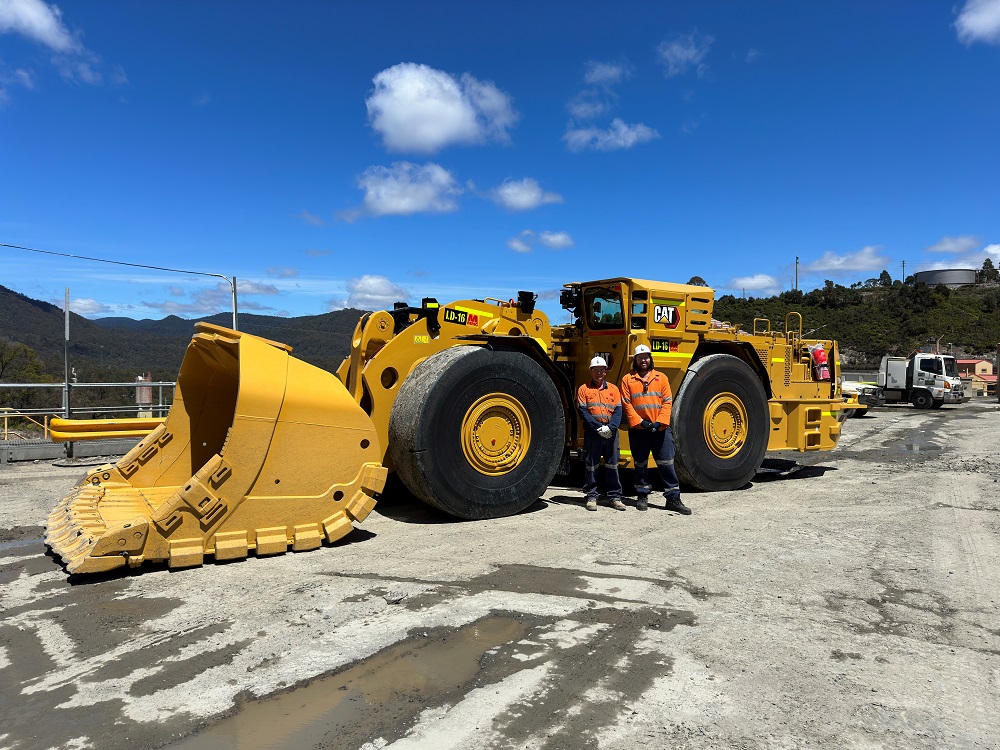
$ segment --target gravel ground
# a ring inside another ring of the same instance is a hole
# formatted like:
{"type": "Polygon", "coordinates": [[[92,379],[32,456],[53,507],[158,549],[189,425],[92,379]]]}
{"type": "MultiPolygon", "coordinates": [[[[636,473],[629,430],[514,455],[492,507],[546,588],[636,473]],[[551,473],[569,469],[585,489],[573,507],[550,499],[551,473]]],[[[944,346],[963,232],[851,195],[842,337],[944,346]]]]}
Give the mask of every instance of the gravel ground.
{"type": "Polygon", "coordinates": [[[341,543],[314,551],[175,571],[153,566],[141,572],[71,581],[40,542],[47,511],[80,479],[82,467],[19,463],[0,470],[0,748],[332,748],[816,748],[996,748],[1000,695],[1000,405],[982,399],[936,412],[886,407],[847,422],[840,446],[831,453],[775,454],[764,466],[781,469],[797,458],[797,471],[763,473],[741,491],[685,496],[695,515],[687,518],[660,510],[586,513],[578,490],[552,486],[541,501],[517,518],[456,523],[413,502],[385,499],[363,525],[341,543]]]}

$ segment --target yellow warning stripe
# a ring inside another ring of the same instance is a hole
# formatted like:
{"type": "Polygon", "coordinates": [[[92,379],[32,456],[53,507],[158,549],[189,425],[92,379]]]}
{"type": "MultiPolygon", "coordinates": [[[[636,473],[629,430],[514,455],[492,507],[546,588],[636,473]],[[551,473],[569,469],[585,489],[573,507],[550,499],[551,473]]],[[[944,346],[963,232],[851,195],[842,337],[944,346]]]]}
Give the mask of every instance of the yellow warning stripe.
{"type": "Polygon", "coordinates": [[[693,355],[693,353],[673,352],[653,352],[652,355],[654,359],[659,358],[686,359],[690,359],[693,355]]]}
{"type": "Polygon", "coordinates": [[[785,358],[771,358],[771,362],[774,363],[783,363],[786,361],[785,358]]]}
{"type": "Polygon", "coordinates": [[[490,318],[495,317],[490,313],[479,310],[464,308],[457,305],[453,308],[459,311],[466,312],[467,314],[476,315],[483,317],[490,318]]]}

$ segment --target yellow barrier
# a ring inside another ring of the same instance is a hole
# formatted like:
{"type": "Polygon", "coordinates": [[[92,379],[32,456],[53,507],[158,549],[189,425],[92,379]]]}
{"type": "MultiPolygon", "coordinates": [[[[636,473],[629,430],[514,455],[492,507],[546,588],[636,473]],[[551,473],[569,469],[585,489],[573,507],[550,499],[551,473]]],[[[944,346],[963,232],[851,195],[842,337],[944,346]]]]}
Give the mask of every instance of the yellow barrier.
{"type": "Polygon", "coordinates": [[[54,418],[49,421],[49,432],[53,442],[72,442],[88,440],[119,438],[143,438],[164,422],[164,418],[139,418],[78,420],[74,419],[54,418]]]}

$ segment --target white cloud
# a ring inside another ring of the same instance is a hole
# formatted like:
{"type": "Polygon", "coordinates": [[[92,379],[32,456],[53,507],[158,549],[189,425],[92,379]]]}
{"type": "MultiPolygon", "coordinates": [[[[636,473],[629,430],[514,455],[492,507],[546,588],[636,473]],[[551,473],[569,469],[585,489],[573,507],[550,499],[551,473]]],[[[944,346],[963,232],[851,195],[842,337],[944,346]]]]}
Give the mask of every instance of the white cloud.
{"type": "MultiPolygon", "coordinates": [[[[575,246],[571,236],[566,231],[551,231],[545,230],[536,235],[539,243],[551,249],[559,250],[575,246]]],[[[521,233],[507,241],[507,247],[517,253],[529,253],[533,251],[536,233],[530,229],[525,229],[521,233]]]]}
{"type": "Polygon", "coordinates": [[[671,77],[685,73],[690,66],[695,66],[698,75],[703,75],[705,71],[704,61],[714,40],[711,36],[703,35],[696,30],[686,34],[676,34],[661,42],[657,49],[660,61],[665,66],[665,76],[671,77]]]}
{"type": "Polygon", "coordinates": [[[831,251],[824,253],[820,259],[804,266],[805,271],[811,273],[825,273],[833,275],[848,275],[860,271],[876,271],[886,269],[892,260],[878,254],[881,246],[866,246],[860,250],[843,255],[839,255],[831,251]]]}
{"type": "Polygon", "coordinates": [[[570,235],[564,231],[555,232],[549,231],[542,231],[539,236],[539,241],[544,245],[553,249],[563,249],[574,246],[574,243],[570,235]]]}
{"type": "Polygon", "coordinates": [[[748,50],[745,56],[744,61],[748,63],[751,63],[757,60],[761,55],[760,51],[754,48],[748,50]]]}
{"type": "Polygon", "coordinates": [[[346,285],[348,295],[345,299],[331,300],[329,304],[331,309],[354,308],[369,310],[391,309],[393,303],[399,301],[408,301],[410,294],[407,290],[391,281],[388,277],[380,275],[365,275],[359,278],[350,279],[346,285]]]}
{"type": "MultiPolygon", "coordinates": [[[[263,284],[253,281],[237,279],[237,291],[239,295],[276,295],[280,292],[274,285],[268,284],[263,284]]],[[[232,288],[227,286],[228,290],[232,288]]]]}
{"type": "Polygon", "coordinates": [[[515,252],[523,254],[532,252],[532,247],[531,243],[534,237],[534,232],[529,229],[522,231],[519,235],[506,241],[507,247],[515,252]]]}
{"type": "Polygon", "coordinates": [[[642,123],[632,125],[624,123],[621,119],[615,117],[607,131],[596,127],[571,128],[565,133],[563,138],[570,150],[576,152],[588,149],[603,151],[609,151],[630,148],[638,144],[659,138],[658,132],[642,123]]]}
{"type": "MultiPolygon", "coordinates": [[[[160,311],[167,314],[200,316],[232,311],[232,288],[227,282],[220,282],[214,286],[200,289],[193,293],[188,301],[177,300],[159,301],[143,301],[142,304],[151,309],[160,311]]],[[[251,282],[238,281],[238,294],[252,294],[256,293],[277,294],[276,288],[273,292],[253,292],[255,285],[251,282]]],[[[239,300],[239,309],[271,310],[255,302],[244,300],[241,296],[239,300]]],[[[174,294],[177,288],[169,287],[170,293],[174,294]]]]}
{"type": "Polygon", "coordinates": [[[587,120],[595,118],[611,111],[613,104],[612,100],[613,92],[608,92],[595,89],[585,89],[574,96],[567,104],[567,109],[571,116],[580,120],[587,120]]]}
{"type": "Polygon", "coordinates": [[[82,49],[81,45],[63,24],[60,9],[56,6],[47,4],[41,0],[0,0],[0,33],[18,33],[44,45],[56,52],[65,53],[77,52],[82,49]]]}
{"type": "MultiPolygon", "coordinates": [[[[90,298],[77,298],[71,300],[70,309],[77,314],[86,316],[91,315],[107,314],[113,312],[113,308],[106,304],[90,298]]],[[[0,7],[0,12],[2,12],[2,7],[0,7]]]]}
{"type": "Polygon", "coordinates": [[[611,63],[595,61],[588,61],[585,66],[584,80],[587,84],[601,86],[610,86],[632,77],[632,67],[628,64],[623,62],[611,63]]]}
{"type": "Polygon", "coordinates": [[[299,272],[297,268],[282,266],[267,267],[266,272],[269,277],[282,278],[290,278],[298,276],[299,272]]]}
{"type": "Polygon", "coordinates": [[[726,287],[733,290],[761,292],[763,296],[774,296],[780,292],[780,287],[778,279],[768,274],[756,274],[751,276],[734,278],[729,281],[726,287]]]}
{"type": "Polygon", "coordinates": [[[421,64],[401,63],[378,73],[373,80],[375,88],[366,101],[370,125],[382,136],[385,147],[394,151],[432,153],[451,145],[478,144],[493,141],[504,143],[509,141],[508,131],[518,119],[511,98],[492,83],[479,81],[467,73],[457,79],[447,73],[421,64]]]}
{"type": "Polygon", "coordinates": [[[182,297],[186,295],[186,291],[183,287],[175,285],[168,286],[168,291],[171,296],[182,297]]]}
{"type": "Polygon", "coordinates": [[[617,103],[617,94],[613,91],[614,86],[633,76],[633,67],[625,62],[610,62],[588,61],[585,65],[584,81],[591,86],[577,93],[566,105],[571,116],[579,120],[589,120],[610,112],[617,103]]]}
{"type": "Polygon", "coordinates": [[[324,222],[321,218],[303,209],[296,217],[306,223],[315,226],[323,226],[324,222]]]}
{"type": "Polygon", "coordinates": [[[363,214],[374,216],[397,215],[410,215],[416,213],[443,213],[455,211],[458,207],[456,198],[463,192],[450,172],[437,164],[431,163],[419,165],[408,162],[395,162],[389,167],[377,166],[369,167],[358,179],[358,185],[365,193],[363,209],[346,212],[343,217],[349,220],[363,214]]]}
{"type": "Polygon", "coordinates": [[[560,203],[564,200],[559,194],[543,191],[537,181],[532,178],[525,178],[519,181],[508,179],[499,187],[490,192],[492,200],[509,210],[516,211],[532,210],[544,204],[560,203]]]}
{"type": "Polygon", "coordinates": [[[982,42],[1000,44],[1000,0],[967,0],[960,12],[955,24],[959,41],[968,46],[977,41],[982,42]]]}
{"type": "Polygon", "coordinates": [[[958,236],[952,237],[946,236],[933,245],[925,248],[925,252],[934,253],[964,253],[974,249],[979,246],[979,241],[976,237],[970,236],[958,236]]]}

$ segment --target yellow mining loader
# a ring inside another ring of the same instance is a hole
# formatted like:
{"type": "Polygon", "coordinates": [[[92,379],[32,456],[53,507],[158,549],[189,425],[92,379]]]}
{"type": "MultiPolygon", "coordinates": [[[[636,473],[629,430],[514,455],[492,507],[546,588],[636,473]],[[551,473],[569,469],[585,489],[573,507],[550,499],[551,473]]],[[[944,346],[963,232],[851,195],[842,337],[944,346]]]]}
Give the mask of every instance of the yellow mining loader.
{"type": "MultiPolygon", "coordinates": [[[[364,314],[356,327],[349,354],[334,375],[293,358],[287,345],[199,322],[180,369],[173,405],[166,420],[117,463],[96,468],[51,512],[45,540],[73,573],[97,572],[159,560],[176,567],[202,564],[205,555],[224,560],[314,548],[342,537],[369,514],[391,471],[421,500],[464,520],[512,515],[530,506],[581,451],[583,436],[575,405],[575,391],[589,376],[588,361],[598,354],[609,362],[608,379],[615,383],[629,370],[635,345],[650,346],[655,367],[668,375],[674,395],[672,418],[678,475],[687,487],[704,491],[737,489],[753,479],[767,450],[815,451],[835,448],[844,416],[836,341],[805,340],[801,314],[789,313],[781,331],[759,318],[751,331],[713,319],[714,290],[704,287],[625,278],[566,284],[560,298],[574,322],[553,327],[529,291],[513,299],[462,300],[442,306],[428,297],[416,308],[399,302],[394,309],[364,314]]],[[[621,432],[622,468],[633,466],[626,431],[621,432]]]]}

